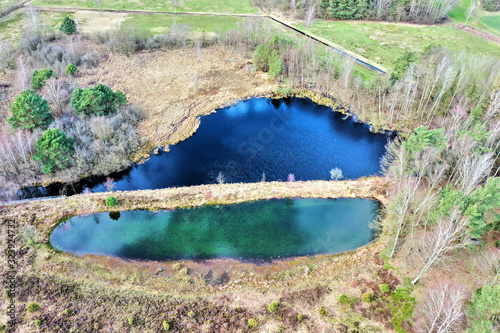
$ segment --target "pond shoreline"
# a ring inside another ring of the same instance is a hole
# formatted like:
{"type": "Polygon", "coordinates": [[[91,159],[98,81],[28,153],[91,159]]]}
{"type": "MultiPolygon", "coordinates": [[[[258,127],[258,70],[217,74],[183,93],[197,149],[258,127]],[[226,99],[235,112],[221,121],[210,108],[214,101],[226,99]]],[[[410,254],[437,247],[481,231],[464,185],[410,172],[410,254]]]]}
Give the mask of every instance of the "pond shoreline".
{"type": "MultiPolygon", "coordinates": [[[[112,172],[115,173],[120,173],[137,165],[147,162],[152,156],[158,154],[161,148],[164,152],[168,152],[170,146],[179,144],[193,136],[198,130],[201,125],[200,118],[208,116],[228,107],[253,99],[261,99],[266,98],[274,100],[289,98],[296,98],[308,100],[320,106],[324,106],[330,108],[332,112],[337,112],[355,118],[358,123],[369,126],[370,132],[377,134],[392,133],[396,131],[392,129],[373,129],[369,122],[364,122],[359,119],[356,114],[350,112],[348,105],[343,105],[341,101],[337,101],[334,97],[325,96],[313,90],[294,90],[289,94],[281,94],[276,92],[272,92],[251,96],[246,96],[228,101],[216,108],[204,113],[197,115],[195,119],[195,124],[190,131],[183,132],[175,141],[169,142],[163,142],[159,145],[150,146],[150,142],[144,146],[140,147],[131,159],[129,165],[125,168],[112,172]],[[145,153],[146,150],[150,152],[145,153]]],[[[37,187],[47,187],[54,184],[61,183],[62,186],[66,185],[70,186],[75,183],[87,180],[93,177],[105,177],[111,174],[103,175],[84,175],[80,177],[65,181],[57,178],[51,178],[50,181],[34,182],[22,188],[37,187]]],[[[187,122],[191,117],[188,116],[178,125],[181,126],[183,122],[187,122]]]]}

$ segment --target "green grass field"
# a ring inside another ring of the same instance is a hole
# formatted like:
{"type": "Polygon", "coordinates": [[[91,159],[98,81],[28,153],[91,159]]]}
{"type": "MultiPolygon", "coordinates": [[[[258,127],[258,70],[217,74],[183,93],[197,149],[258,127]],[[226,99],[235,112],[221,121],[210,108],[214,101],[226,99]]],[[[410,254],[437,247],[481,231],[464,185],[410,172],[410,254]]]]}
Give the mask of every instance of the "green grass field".
{"type": "Polygon", "coordinates": [[[453,11],[449,14],[451,20],[455,22],[465,24],[465,23],[467,16],[467,10],[471,4],[471,0],[459,0],[456,6],[453,11]]]}
{"type": "MultiPolygon", "coordinates": [[[[24,25],[24,10],[21,9],[10,14],[0,19],[0,36],[4,39],[8,40],[14,43],[18,42],[22,34],[23,29],[24,25]]],[[[72,13],[68,12],[41,12],[40,17],[43,23],[42,27],[47,28],[53,28],[62,22],[65,16],[72,16],[72,13]]]]}
{"type": "Polygon", "coordinates": [[[479,27],[486,31],[500,36],[500,13],[497,14],[485,15],[480,19],[480,23],[479,27]]]}
{"type": "Polygon", "coordinates": [[[152,15],[130,14],[122,25],[124,27],[129,27],[134,26],[137,32],[141,34],[156,34],[169,32],[171,26],[174,21],[178,24],[188,24],[191,28],[193,33],[200,34],[204,32],[209,33],[215,33],[219,31],[223,33],[229,29],[236,28],[238,24],[243,22],[244,18],[236,17],[206,16],[184,15],[168,15],[158,14],[152,15]]]}
{"type": "MultiPolygon", "coordinates": [[[[328,21],[317,20],[308,31],[389,68],[393,68],[391,63],[406,51],[420,52],[430,45],[441,45],[453,52],[458,52],[462,50],[477,54],[483,54],[500,58],[500,45],[488,41],[455,28],[452,24],[432,26],[385,23],[376,23],[328,21]]],[[[302,26],[298,26],[302,30],[306,29],[302,26]]]]}
{"type": "MultiPolygon", "coordinates": [[[[243,14],[254,13],[258,12],[250,0],[240,0],[236,1],[228,0],[176,0],[178,4],[177,8],[177,12],[195,12],[218,13],[243,14]]],[[[138,0],[134,1],[124,0],[106,0],[102,1],[102,9],[129,10],[169,11],[175,11],[174,7],[172,6],[173,0],[138,0]]],[[[99,8],[95,0],[33,0],[32,4],[38,6],[47,6],[91,8],[99,8]]]]}

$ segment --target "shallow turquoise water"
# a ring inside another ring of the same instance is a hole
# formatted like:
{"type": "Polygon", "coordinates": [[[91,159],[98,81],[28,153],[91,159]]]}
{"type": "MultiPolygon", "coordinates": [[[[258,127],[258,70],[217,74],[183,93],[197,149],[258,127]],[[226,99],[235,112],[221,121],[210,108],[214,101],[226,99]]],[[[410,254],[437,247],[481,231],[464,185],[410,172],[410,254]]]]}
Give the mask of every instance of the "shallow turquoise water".
{"type": "Polygon", "coordinates": [[[86,216],[73,217],[56,227],[50,237],[50,242],[54,248],[80,255],[87,254],[101,254],[126,258],[159,260],[225,258],[248,259],[268,259],[320,254],[332,254],[355,249],[368,243],[373,239],[373,233],[369,225],[377,216],[379,205],[378,201],[358,198],[351,199],[342,198],[338,199],[294,199],[266,200],[230,205],[209,206],[156,212],[146,211],[126,211],[119,213],[99,213],[86,216]]]}

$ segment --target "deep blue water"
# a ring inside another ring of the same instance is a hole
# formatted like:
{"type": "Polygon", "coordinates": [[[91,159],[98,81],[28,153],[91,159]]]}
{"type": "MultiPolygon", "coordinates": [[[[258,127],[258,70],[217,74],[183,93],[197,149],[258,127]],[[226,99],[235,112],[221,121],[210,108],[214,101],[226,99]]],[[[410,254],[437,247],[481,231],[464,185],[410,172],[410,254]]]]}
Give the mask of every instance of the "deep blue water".
{"type": "MultiPolygon", "coordinates": [[[[384,153],[388,137],[384,134],[374,134],[370,132],[367,125],[357,123],[350,117],[343,121],[345,116],[324,106],[320,106],[307,99],[292,98],[282,100],[252,99],[227,108],[221,109],[215,113],[201,118],[201,125],[193,136],[178,144],[170,147],[170,152],[154,155],[146,162],[132,167],[123,172],[111,175],[116,184],[115,190],[154,189],[177,186],[185,186],[216,183],[217,175],[221,172],[226,182],[254,182],[261,181],[264,173],[266,181],[286,180],[289,174],[294,174],[296,180],[330,180],[330,170],[336,166],[342,170],[345,179],[353,179],[380,173],[380,159],[384,153]]],[[[105,177],[95,177],[76,184],[76,192],[81,192],[86,186],[93,191],[104,191],[105,177]]],[[[44,190],[44,195],[58,195],[61,188],[59,183],[44,190]]]]}
{"type": "Polygon", "coordinates": [[[51,245],[57,249],[81,255],[88,254],[98,254],[137,259],[166,260],[224,258],[247,259],[268,259],[320,254],[332,254],[355,249],[368,243],[373,239],[373,230],[368,226],[377,216],[379,203],[374,200],[356,198],[352,199],[342,198],[338,199],[294,199],[266,200],[230,205],[215,205],[193,208],[154,212],[148,211],[131,211],[98,213],[90,215],[73,217],[57,226],[50,237],[51,245]]]}

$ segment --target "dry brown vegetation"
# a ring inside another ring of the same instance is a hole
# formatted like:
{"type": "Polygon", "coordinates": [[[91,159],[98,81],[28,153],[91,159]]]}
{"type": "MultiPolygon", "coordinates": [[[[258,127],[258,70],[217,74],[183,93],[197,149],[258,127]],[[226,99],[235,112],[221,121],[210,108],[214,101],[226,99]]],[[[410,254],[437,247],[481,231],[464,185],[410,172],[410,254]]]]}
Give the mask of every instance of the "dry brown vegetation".
{"type": "MultiPolygon", "coordinates": [[[[198,62],[196,48],[189,48],[185,51],[181,50],[145,52],[128,56],[117,54],[112,54],[96,68],[82,72],[78,82],[80,86],[87,86],[97,83],[104,83],[115,89],[119,89],[125,92],[132,103],[142,106],[145,118],[139,127],[140,136],[149,141],[147,148],[174,144],[191,136],[200,124],[197,117],[208,114],[230,102],[250,97],[268,95],[276,89],[277,85],[268,81],[266,73],[249,73],[244,68],[252,62],[238,55],[227,52],[224,47],[218,46],[200,50],[201,54],[198,62]]],[[[149,150],[142,151],[149,155],[149,150]]]]}

